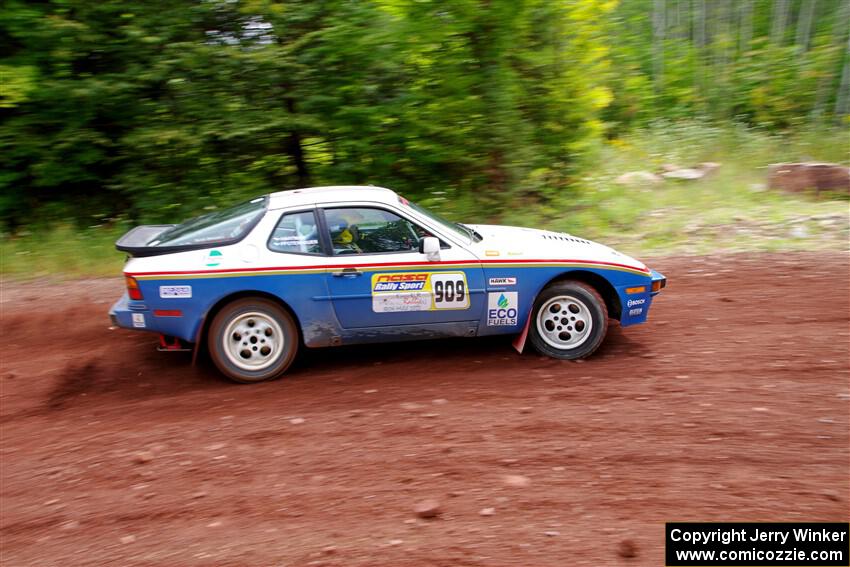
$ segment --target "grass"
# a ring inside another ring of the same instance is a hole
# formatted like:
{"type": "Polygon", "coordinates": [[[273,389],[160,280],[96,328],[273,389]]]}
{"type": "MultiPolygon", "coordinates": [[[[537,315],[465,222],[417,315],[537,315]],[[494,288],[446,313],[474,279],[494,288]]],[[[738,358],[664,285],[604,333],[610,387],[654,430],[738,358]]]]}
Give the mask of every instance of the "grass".
{"type": "Polygon", "coordinates": [[[518,207],[500,219],[507,224],[541,226],[604,242],[635,255],[682,253],[700,254],[721,251],[770,251],[832,248],[847,250],[850,226],[847,196],[816,197],[810,194],[788,194],[766,189],[767,165],[778,162],[825,161],[847,164],[850,149],[847,130],[816,130],[790,136],[780,136],[741,127],[720,128],[691,123],[682,125],[661,123],[605,145],[583,169],[585,173],[576,183],[572,193],[533,208],[518,207]],[[716,162],[722,165],[711,176],[698,181],[668,181],[655,185],[648,184],[627,186],[616,183],[617,176],[630,171],[658,171],[663,164],[676,164],[687,168],[702,162],[716,162]]]}
{"type": "MultiPolygon", "coordinates": [[[[499,218],[486,221],[569,232],[606,243],[634,256],[670,254],[701,254],[722,251],[847,250],[850,225],[847,199],[788,194],[766,190],[767,164],[784,161],[827,161],[847,164],[850,154],[847,130],[806,130],[798,134],[783,136],[740,127],[718,127],[695,123],[678,124],[659,123],[621,139],[605,143],[580,167],[584,174],[576,178],[567,193],[553,197],[546,202],[512,203],[499,218]],[[660,185],[626,186],[615,183],[618,176],[629,171],[653,171],[668,163],[689,166],[708,161],[719,162],[721,166],[710,178],[688,182],[667,181],[660,185]]],[[[124,225],[81,229],[62,224],[50,230],[33,229],[0,240],[0,276],[5,278],[76,277],[114,276],[120,274],[125,256],[114,249],[114,241],[130,227],[124,225]]],[[[447,213],[453,218],[483,223],[481,212],[472,201],[462,201],[447,213]]]]}
{"type": "Polygon", "coordinates": [[[80,229],[67,225],[61,225],[50,230],[31,229],[12,238],[4,237],[0,242],[0,276],[15,279],[33,279],[51,276],[76,278],[83,277],[116,276],[120,274],[126,256],[114,249],[114,242],[126,231],[126,227],[95,227],[80,229]]]}

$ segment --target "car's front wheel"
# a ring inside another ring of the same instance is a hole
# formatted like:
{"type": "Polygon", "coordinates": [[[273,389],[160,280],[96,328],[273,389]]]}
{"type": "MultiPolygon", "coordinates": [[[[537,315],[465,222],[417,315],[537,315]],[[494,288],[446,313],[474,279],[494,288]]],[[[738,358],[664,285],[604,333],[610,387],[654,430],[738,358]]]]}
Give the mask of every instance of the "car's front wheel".
{"type": "Polygon", "coordinates": [[[218,369],[231,380],[243,383],[253,383],[277,378],[288,368],[294,359],[298,348],[298,331],[292,316],[283,308],[271,300],[260,298],[243,298],[228,304],[217,313],[211,324],[208,335],[208,347],[211,358],[218,369]]]}
{"type": "Polygon", "coordinates": [[[596,290],[583,282],[569,280],[551,284],[540,293],[535,304],[530,327],[529,338],[536,349],[543,354],[562,359],[577,359],[589,356],[600,346],[607,332],[608,316],[605,302],[596,290]]]}

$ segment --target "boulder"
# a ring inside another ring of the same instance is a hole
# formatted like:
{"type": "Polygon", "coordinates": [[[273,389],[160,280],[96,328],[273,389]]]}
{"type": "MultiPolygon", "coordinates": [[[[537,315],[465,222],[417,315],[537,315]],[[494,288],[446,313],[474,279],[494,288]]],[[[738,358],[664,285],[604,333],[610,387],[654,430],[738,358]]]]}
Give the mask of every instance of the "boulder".
{"type": "Polygon", "coordinates": [[[661,176],[666,179],[683,180],[698,180],[706,177],[720,167],[720,163],[710,162],[704,162],[693,168],[683,168],[670,164],[666,164],[661,167],[662,171],[661,176]]]}
{"type": "Polygon", "coordinates": [[[621,185],[639,186],[642,185],[655,185],[664,181],[659,175],[646,171],[631,171],[623,174],[617,177],[615,181],[621,185]]]}
{"type": "Polygon", "coordinates": [[[837,164],[804,162],[802,163],[785,163],[771,164],[768,168],[768,188],[781,190],[789,192],[801,192],[814,189],[819,195],[822,191],[839,191],[850,194],[850,168],[837,164]]]}
{"type": "Polygon", "coordinates": [[[438,501],[431,499],[418,502],[414,507],[414,513],[419,517],[425,519],[430,519],[438,516],[443,512],[438,501]]]}

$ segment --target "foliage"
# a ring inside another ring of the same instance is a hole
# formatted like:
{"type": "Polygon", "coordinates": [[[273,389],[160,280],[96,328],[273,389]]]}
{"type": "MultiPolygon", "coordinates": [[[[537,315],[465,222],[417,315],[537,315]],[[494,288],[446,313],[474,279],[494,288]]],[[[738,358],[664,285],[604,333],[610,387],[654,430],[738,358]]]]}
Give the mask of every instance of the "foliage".
{"type": "Polygon", "coordinates": [[[510,213],[516,200],[545,206],[579,197],[586,164],[601,157],[600,144],[662,119],[706,118],[717,123],[733,120],[778,132],[845,117],[850,106],[847,37],[850,3],[833,0],[596,0],[362,0],[197,0],[193,2],[45,1],[6,0],[0,18],[0,223],[14,233],[36,220],[82,225],[124,214],[132,223],[173,221],[250,196],[309,184],[383,184],[447,210],[473,207],[492,217],[510,213]]]}
{"type": "Polygon", "coordinates": [[[112,276],[120,273],[125,257],[114,250],[114,243],[127,229],[127,225],[115,226],[95,226],[82,228],[69,225],[52,225],[48,227],[36,227],[22,230],[14,237],[0,240],[0,273],[4,278],[21,279],[33,279],[51,277],[89,277],[112,276]]]}
{"type": "MultiPolygon", "coordinates": [[[[753,165],[784,161],[799,161],[818,156],[831,161],[843,158],[846,133],[837,129],[808,130],[789,136],[741,125],[733,127],[691,122],[686,124],[657,121],[617,140],[604,143],[577,166],[585,173],[574,181],[571,191],[539,202],[528,201],[501,212],[483,208],[469,198],[435,202],[453,219],[474,223],[501,223],[565,231],[602,242],[644,259],[651,254],[690,253],[715,253],[723,251],[846,249],[850,230],[846,200],[817,199],[807,195],[791,195],[764,190],[764,168],[753,165]],[[713,160],[723,164],[713,177],[697,182],[667,182],[658,186],[621,186],[614,181],[621,172],[645,168],[652,169],[664,163],[694,163],[713,160]]],[[[0,239],[0,275],[13,278],[101,276],[119,274],[123,256],[115,252],[112,244],[129,225],[125,219],[114,219],[110,224],[79,229],[68,226],[31,228],[12,238],[0,239]]]]}
{"type": "MultiPolygon", "coordinates": [[[[790,194],[769,190],[765,186],[767,164],[820,159],[838,161],[846,158],[846,131],[838,128],[821,128],[783,136],[762,128],[739,125],[718,127],[709,123],[675,123],[659,120],[602,146],[592,164],[582,164],[583,176],[575,181],[573,193],[538,206],[519,208],[493,221],[524,226],[541,226],[597,240],[640,257],[654,253],[713,253],[724,251],[847,249],[850,227],[847,199],[821,198],[806,194],[790,194]],[[660,184],[622,185],[615,181],[623,171],[647,170],[656,171],[666,163],[693,164],[710,161],[722,164],[714,174],[700,181],[666,181],[660,184]]],[[[475,214],[467,211],[465,218],[475,214]]]]}

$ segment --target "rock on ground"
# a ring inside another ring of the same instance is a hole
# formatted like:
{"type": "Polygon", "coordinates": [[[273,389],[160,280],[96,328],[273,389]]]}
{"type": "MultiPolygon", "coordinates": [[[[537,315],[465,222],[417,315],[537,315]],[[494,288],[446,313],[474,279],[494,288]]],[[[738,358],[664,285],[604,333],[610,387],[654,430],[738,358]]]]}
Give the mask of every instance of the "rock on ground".
{"type": "Polygon", "coordinates": [[[768,188],[790,192],[801,192],[814,189],[818,194],[824,191],[839,191],[845,193],[850,193],[850,168],[837,164],[804,162],[806,163],[785,163],[771,164],[768,169],[768,188]]]}

